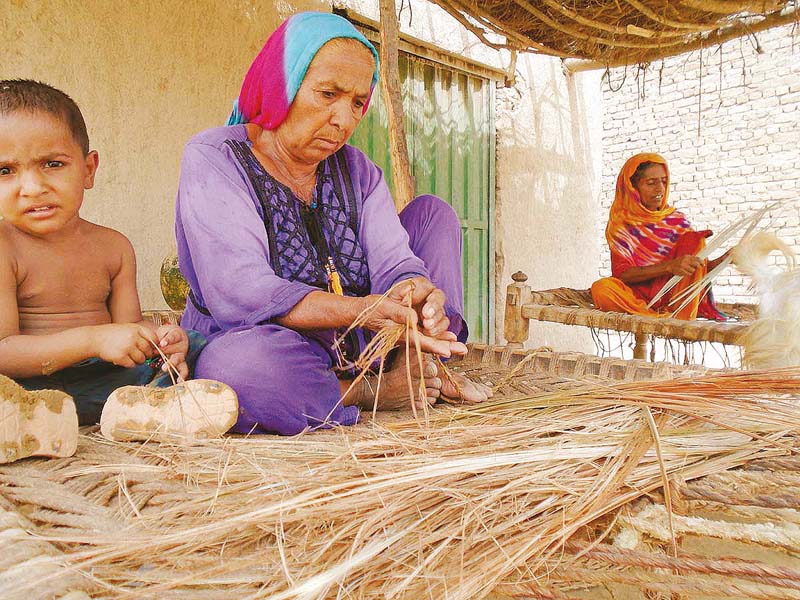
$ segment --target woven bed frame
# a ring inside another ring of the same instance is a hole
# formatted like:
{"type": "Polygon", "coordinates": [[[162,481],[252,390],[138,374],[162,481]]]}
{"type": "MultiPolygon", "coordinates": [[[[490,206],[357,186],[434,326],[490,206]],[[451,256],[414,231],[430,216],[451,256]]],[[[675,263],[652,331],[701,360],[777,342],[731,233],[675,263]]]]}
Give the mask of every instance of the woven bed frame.
{"type": "MultiPolygon", "coordinates": [[[[745,598],[755,589],[762,598],[800,598],[800,559],[789,556],[800,552],[800,457],[753,461],[741,468],[689,482],[678,482],[672,491],[674,527],[684,545],[679,560],[663,551],[667,516],[658,494],[631,504],[618,515],[615,523],[598,523],[598,530],[612,526],[615,532],[625,531],[640,542],[624,549],[605,540],[595,543],[568,541],[564,560],[571,560],[567,569],[552,574],[553,581],[578,582],[595,587],[563,598],[616,598],[619,590],[649,589],[647,583],[664,579],[663,572],[678,585],[685,576],[721,579],[728,590],[744,590],[745,598]],[[740,556],[721,556],[720,542],[726,554],[740,556]]],[[[86,574],[76,573],[64,565],[42,564],[36,557],[60,555],[72,546],[71,542],[51,543],[41,539],[52,535],[64,540],[78,540],[103,532],[120,531],[140,514],[160,510],[173,499],[192,494],[199,483],[182,473],[158,468],[138,456],[139,444],[108,445],[93,428],[83,429],[76,456],[65,459],[28,459],[0,468],[0,598],[84,600],[93,597],[110,597],[86,574]],[[60,576],[45,578],[34,594],[14,592],[20,581],[38,580],[55,571],[60,576]]],[[[514,350],[507,347],[472,345],[468,356],[450,365],[475,379],[489,383],[508,382],[509,394],[544,392],[565,389],[590,379],[631,381],[686,376],[707,371],[701,367],[686,368],[672,364],[605,358],[581,354],[514,350]]],[[[369,427],[368,417],[363,425],[313,435],[342,435],[356,441],[369,427]]],[[[170,593],[169,598],[221,598],[219,589],[203,593],[195,589],[183,594],[170,593]]],[[[160,322],[175,319],[176,313],[162,312],[149,315],[160,322]]],[[[230,437],[228,447],[247,442],[241,438],[230,437]]],[[[131,589],[131,597],[151,597],[142,587],[140,596],[131,589]]]]}
{"type": "Polygon", "coordinates": [[[635,338],[634,359],[647,359],[647,343],[649,338],[662,338],[690,342],[713,342],[736,346],[741,345],[740,337],[747,330],[748,322],[756,318],[755,306],[746,304],[720,304],[720,309],[740,321],[721,323],[701,320],[689,321],[667,318],[663,319],[602,311],[594,307],[589,290],[562,288],[533,292],[526,283],[528,276],[520,271],[512,275],[513,283],[508,286],[505,310],[505,337],[510,346],[520,349],[528,339],[531,320],[550,322],[623,332],[631,332],[635,338]]]}

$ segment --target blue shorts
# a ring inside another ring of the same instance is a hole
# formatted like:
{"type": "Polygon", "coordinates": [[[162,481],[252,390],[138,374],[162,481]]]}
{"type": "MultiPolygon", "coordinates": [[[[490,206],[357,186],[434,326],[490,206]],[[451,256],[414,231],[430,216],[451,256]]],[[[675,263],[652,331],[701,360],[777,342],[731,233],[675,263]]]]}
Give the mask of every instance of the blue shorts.
{"type": "MultiPolygon", "coordinates": [[[[104,405],[109,395],[118,388],[130,385],[149,385],[157,387],[169,387],[173,382],[168,374],[145,363],[132,368],[121,367],[94,357],[49,375],[15,379],[26,390],[56,389],[66,392],[75,400],[80,425],[92,425],[98,423],[104,405]]],[[[199,332],[188,330],[189,346],[186,362],[189,367],[189,379],[193,376],[194,366],[200,352],[207,343],[205,339],[199,332]]]]}

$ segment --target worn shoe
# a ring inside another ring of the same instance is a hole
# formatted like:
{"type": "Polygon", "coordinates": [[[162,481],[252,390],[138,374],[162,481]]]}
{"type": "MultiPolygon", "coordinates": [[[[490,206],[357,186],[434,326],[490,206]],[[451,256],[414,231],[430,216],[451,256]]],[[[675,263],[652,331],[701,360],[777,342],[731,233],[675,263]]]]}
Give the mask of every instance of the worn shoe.
{"type": "Polygon", "coordinates": [[[78,418],[73,398],[64,392],[55,390],[27,391],[10,378],[0,375],[0,464],[7,463],[31,456],[62,457],[72,456],[76,452],[78,436],[78,418]]]}
{"type": "Polygon", "coordinates": [[[238,417],[238,401],[235,391],[225,384],[213,380],[197,379],[164,388],[132,386],[126,386],[113,391],[104,405],[100,421],[101,433],[105,438],[116,441],[143,441],[154,439],[161,441],[181,441],[219,437],[233,426],[238,417]]]}

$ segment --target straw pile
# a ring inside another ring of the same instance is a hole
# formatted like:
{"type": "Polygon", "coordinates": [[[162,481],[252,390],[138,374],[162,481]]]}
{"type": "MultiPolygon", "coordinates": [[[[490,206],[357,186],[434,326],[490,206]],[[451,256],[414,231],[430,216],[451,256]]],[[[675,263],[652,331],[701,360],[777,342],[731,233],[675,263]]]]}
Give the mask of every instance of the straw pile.
{"type": "MultiPolygon", "coordinates": [[[[74,459],[26,461],[0,468],[0,494],[28,519],[27,530],[60,553],[45,552],[7,567],[0,576],[5,598],[33,598],[67,569],[91,595],[106,598],[427,598],[480,599],[493,592],[521,598],[569,598],[572,587],[610,580],[675,591],[740,592],[752,598],[800,598],[800,572],[738,561],[704,561],[677,553],[673,538],[688,527],[678,513],[689,497],[709,498],[683,482],[725,471],[751,461],[791,461],[799,437],[800,407],[792,396],[800,389],[800,368],[776,371],[711,374],[691,379],[618,383],[576,382],[568,390],[522,395],[511,378],[496,402],[469,409],[434,409],[425,423],[391,421],[285,439],[268,437],[223,439],[192,446],[111,443],[94,435],[84,436],[74,459]],[[669,553],[653,557],[633,544],[611,543],[610,531],[634,527],[635,519],[653,523],[633,502],[660,489],[668,481],[660,520],[669,553]]],[[[780,538],[782,547],[800,550],[800,536],[780,538]]],[[[790,490],[800,485],[798,475],[779,484],[790,490]]]]}

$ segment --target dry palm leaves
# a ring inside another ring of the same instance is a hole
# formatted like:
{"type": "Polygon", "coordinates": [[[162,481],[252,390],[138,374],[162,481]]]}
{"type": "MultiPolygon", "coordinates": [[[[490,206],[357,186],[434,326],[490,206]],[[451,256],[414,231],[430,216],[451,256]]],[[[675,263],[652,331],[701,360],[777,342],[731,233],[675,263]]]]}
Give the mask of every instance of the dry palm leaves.
{"type": "Polygon", "coordinates": [[[467,2],[463,0],[433,0],[488,46],[566,57],[575,57],[594,60],[606,67],[649,63],[655,60],[714,45],[736,37],[751,35],[768,28],[797,21],[797,2],[793,0],[684,0],[668,2],[661,0],[594,0],[590,2],[555,0],[483,0],[479,2],[467,2]]]}
{"type": "MultiPolygon", "coordinates": [[[[526,597],[560,598],[566,581],[592,572],[591,561],[609,545],[586,537],[586,530],[615,515],[618,509],[673,480],[690,480],[730,469],[747,461],[789,455],[796,447],[800,410],[794,395],[800,388],[800,369],[710,375],[690,380],[583,385],[555,394],[510,398],[464,410],[436,411],[425,428],[416,422],[342,430],[291,438],[230,438],[192,447],[114,444],[94,437],[83,440],[75,459],[22,464],[0,469],[0,494],[19,506],[36,502],[48,508],[30,514],[34,531],[63,552],[57,557],[36,557],[10,568],[8,595],[32,593],[52,577],[45,568],[36,580],[24,576],[30,565],[60,564],[83,576],[87,588],[107,598],[428,598],[479,599],[500,586],[526,597]],[[51,495],[37,477],[37,467],[59,472],[72,494],[51,495]],[[80,491],[100,501],[90,510],[80,504],[80,491]],[[570,555],[567,543],[579,549],[570,555]],[[60,519],[46,521],[55,512],[60,519]]],[[[683,574],[675,589],[726,589],[708,577],[686,578],[680,554],[657,586],[669,588],[671,579],[683,574]]],[[[625,571],[620,574],[634,581],[641,573],[625,571]]],[[[622,552],[618,564],[636,559],[622,552]]]]}
{"type": "MultiPolygon", "coordinates": [[[[406,375],[409,401],[409,406],[415,418],[418,418],[415,398],[426,398],[426,388],[423,363],[424,357],[421,347],[420,338],[422,334],[417,323],[408,318],[404,324],[389,324],[376,331],[360,355],[353,363],[345,365],[339,360],[342,366],[356,370],[357,375],[343,395],[343,401],[360,382],[370,376],[377,369],[376,387],[369,386],[374,395],[373,406],[373,419],[380,404],[381,383],[387,360],[391,352],[399,346],[403,347],[403,357],[406,375]],[[418,368],[419,375],[415,384],[411,366],[413,361],[418,368]]],[[[402,302],[407,308],[412,309],[412,297],[415,287],[414,282],[403,281],[393,286],[363,311],[337,340],[335,346],[337,350],[343,343],[346,336],[353,330],[366,324],[385,299],[401,287],[406,288],[402,302]]],[[[435,357],[438,374],[447,379],[458,392],[458,399],[448,399],[449,402],[457,403],[464,400],[463,391],[448,368],[439,357],[435,357]]],[[[426,418],[428,403],[421,402],[426,418]]]]}
{"type": "MultiPolygon", "coordinates": [[[[742,241],[746,241],[754,235],[755,228],[767,213],[786,203],[775,202],[756,210],[752,211],[738,220],[731,223],[713,237],[697,255],[701,259],[706,259],[715,251],[725,246],[733,237],[740,236],[742,241]]],[[[672,310],[673,317],[689,304],[692,298],[706,294],[712,282],[731,262],[731,258],[727,257],[718,265],[696,282],[689,286],[681,293],[670,299],[669,305],[672,310]]],[[[679,283],[683,277],[678,274],[669,279],[648,304],[648,308],[652,306],[679,283]]]]}

